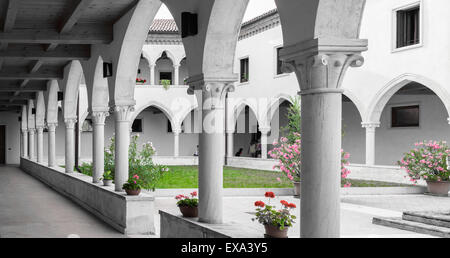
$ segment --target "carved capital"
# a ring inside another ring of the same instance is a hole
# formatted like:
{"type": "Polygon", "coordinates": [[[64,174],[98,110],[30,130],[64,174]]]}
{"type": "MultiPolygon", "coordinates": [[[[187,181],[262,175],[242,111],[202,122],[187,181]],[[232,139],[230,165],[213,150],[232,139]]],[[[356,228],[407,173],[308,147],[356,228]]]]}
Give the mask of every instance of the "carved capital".
{"type": "Polygon", "coordinates": [[[29,127],[28,132],[30,135],[34,135],[36,133],[36,129],[34,128],[30,128],[29,127]]]}
{"type": "Polygon", "coordinates": [[[204,109],[210,109],[223,108],[225,103],[224,102],[226,96],[228,92],[233,92],[235,89],[234,84],[238,79],[237,75],[233,75],[220,77],[205,77],[202,73],[201,75],[193,76],[187,79],[187,83],[189,84],[188,95],[198,94],[203,100],[198,99],[199,101],[199,106],[203,106],[204,109]],[[203,93],[200,95],[199,93],[203,93]]]}
{"type": "Polygon", "coordinates": [[[92,111],[91,114],[92,120],[94,125],[105,125],[105,123],[106,117],[110,116],[108,111],[92,111]]]}
{"type": "Polygon", "coordinates": [[[363,128],[370,129],[376,130],[375,129],[380,127],[381,123],[377,122],[365,122],[361,123],[363,128]]]}
{"type": "Polygon", "coordinates": [[[358,67],[363,65],[365,59],[361,56],[361,52],[367,50],[367,40],[333,39],[315,39],[283,48],[280,57],[283,61],[282,69],[286,72],[296,72],[300,85],[302,95],[333,92],[337,92],[342,93],[341,86],[346,70],[350,67],[358,67]]]}
{"type": "Polygon", "coordinates": [[[117,122],[130,122],[131,118],[132,115],[135,110],[135,106],[133,105],[124,105],[122,106],[114,106],[113,109],[115,120],[117,122]]]}
{"type": "Polygon", "coordinates": [[[47,127],[49,132],[54,132],[56,131],[56,127],[59,125],[56,123],[47,123],[47,127]]]}
{"type": "Polygon", "coordinates": [[[75,127],[76,122],[77,124],[77,118],[66,118],[64,119],[65,123],[67,129],[74,129],[75,127]]]}
{"type": "Polygon", "coordinates": [[[42,134],[44,129],[44,126],[38,126],[37,125],[36,130],[38,134],[42,134]]]}

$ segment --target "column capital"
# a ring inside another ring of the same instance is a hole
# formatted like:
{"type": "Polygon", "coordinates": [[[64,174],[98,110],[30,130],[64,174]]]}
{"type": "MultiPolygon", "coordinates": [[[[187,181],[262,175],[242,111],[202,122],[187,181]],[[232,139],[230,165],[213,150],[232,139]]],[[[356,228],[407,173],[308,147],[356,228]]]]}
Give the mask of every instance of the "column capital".
{"type": "Polygon", "coordinates": [[[362,127],[368,129],[372,129],[379,128],[381,124],[380,122],[365,122],[361,123],[362,127]]]}
{"type": "Polygon", "coordinates": [[[180,129],[173,130],[175,129],[172,130],[172,131],[174,135],[180,135],[182,132],[182,130],[180,129]]]}
{"type": "Polygon", "coordinates": [[[367,40],[351,39],[340,39],[319,38],[306,41],[293,45],[284,47],[280,53],[280,57],[283,61],[283,72],[296,72],[301,88],[300,95],[318,94],[327,93],[342,93],[341,84],[345,73],[348,67],[359,67],[363,65],[364,59],[361,55],[362,52],[367,50],[367,40]]]}
{"type": "Polygon", "coordinates": [[[113,107],[112,110],[113,111],[115,116],[115,120],[118,122],[129,122],[133,113],[135,110],[135,106],[133,105],[117,105],[113,107]]]}
{"type": "Polygon", "coordinates": [[[234,92],[235,89],[234,84],[238,79],[237,75],[233,74],[228,76],[214,77],[207,77],[202,74],[200,75],[193,76],[186,79],[189,86],[188,93],[190,95],[202,93],[203,102],[200,98],[198,98],[199,106],[203,106],[203,109],[205,110],[223,109],[225,105],[225,98],[228,92],[234,92]]]}
{"type": "Polygon", "coordinates": [[[31,134],[35,134],[36,133],[36,129],[34,128],[28,128],[28,132],[31,134]]]}
{"type": "Polygon", "coordinates": [[[267,135],[271,130],[271,128],[269,127],[260,127],[259,130],[261,133],[267,135]]]}
{"type": "Polygon", "coordinates": [[[110,114],[110,112],[109,111],[92,111],[91,114],[92,120],[94,125],[105,125],[105,124],[106,116],[107,118],[110,114]]]}
{"type": "Polygon", "coordinates": [[[77,124],[77,118],[65,118],[64,121],[67,129],[74,129],[75,127],[76,122],[77,124]]]}
{"type": "Polygon", "coordinates": [[[177,69],[181,66],[178,64],[173,64],[173,66],[176,70],[177,69]]]}
{"type": "Polygon", "coordinates": [[[44,129],[44,126],[42,125],[38,125],[40,126],[36,126],[36,130],[38,133],[42,133],[44,129]]]}
{"type": "Polygon", "coordinates": [[[53,132],[55,131],[57,126],[58,126],[58,123],[54,122],[52,123],[47,123],[47,127],[49,132],[53,132]]]}
{"type": "Polygon", "coordinates": [[[28,132],[28,128],[22,128],[21,131],[24,135],[25,134],[28,132]]]}

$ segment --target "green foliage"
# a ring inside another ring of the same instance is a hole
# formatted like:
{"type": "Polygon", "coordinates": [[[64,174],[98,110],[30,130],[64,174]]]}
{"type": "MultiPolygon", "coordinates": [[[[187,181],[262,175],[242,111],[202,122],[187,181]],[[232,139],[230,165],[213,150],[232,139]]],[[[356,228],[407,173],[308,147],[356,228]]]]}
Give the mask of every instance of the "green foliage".
{"type": "Polygon", "coordinates": [[[168,90],[169,89],[171,84],[171,80],[160,80],[161,85],[165,88],[164,89],[168,90]]]}
{"type": "MultiPolygon", "coordinates": [[[[260,223],[264,225],[271,225],[276,227],[282,230],[286,227],[292,227],[293,223],[295,223],[296,216],[291,214],[291,211],[296,208],[296,205],[283,200],[280,203],[282,204],[282,208],[278,209],[274,206],[270,205],[270,199],[269,199],[267,204],[261,201],[255,202],[256,210],[256,218],[251,219],[254,221],[256,220],[260,223]]],[[[271,192],[267,192],[265,195],[266,197],[271,198],[275,198],[275,195],[271,192]]]]}
{"type": "Polygon", "coordinates": [[[112,171],[105,171],[103,175],[103,178],[100,180],[114,180],[114,178],[111,172],[112,171]]]}
{"type": "Polygon", "coordinates": [[[288,143],[291,144],[295,144],[299,138],[298,134],[299,136],[301,129],[301,106],[300,97],[296,96],[297,97],[291,97],[290,99],[292,103],[292,104],[288,109],[287,117],[288,121],[288,122],[287,126],[281,128],[282,131],[284,135],[288,135],[285,137],[288,139],[288,143]]]}
{"type": "Polygon", "coordinates": [[[196,198],[198,194],[197,193],[196,191],[195,191],[190,194],[192,196],[186,196],[181,194],[176,196],[175,199],[178,200],[177,205],[179,207],[192,207],[190,208],[198,207],[198,198],[196,198]]]}
{"type": "Polygon", "coordinates": [[[144,184],[143,180],[137,175],[136,174],[129,178],[128,180],[122,187],[122,189],[127,190],[138,190],[143,188],[143,184],[144,184]]]}

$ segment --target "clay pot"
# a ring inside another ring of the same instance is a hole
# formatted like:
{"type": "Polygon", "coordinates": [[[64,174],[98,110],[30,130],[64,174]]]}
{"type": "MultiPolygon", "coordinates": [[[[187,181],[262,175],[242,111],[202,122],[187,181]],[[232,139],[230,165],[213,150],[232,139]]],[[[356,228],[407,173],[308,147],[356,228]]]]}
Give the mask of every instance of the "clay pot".
{"type": "Polygon", "coordinates": [[[126,191],[127,195],[134,196],[138,196],[140,194],[141,190],[142,189],[133,190],[129,189],[125,189],[125,193],[126,191]]]}
{"type": "Polygon", "coordinates": [[[198,217],[198,207],[182,206],[179,207],[179,208],[183,216],[184,217],[191,218],[198,217]]]}
{"type": "Polygon", "coordinates": [[[300,182],[293,182],[294,188],[294,196],[298,196],[296,197],[300,196],[301,191],[300,186],[300,182]]]}
{"type": "Polygon", "coordinates": [[[285,227],[282,231],[279,227],[271,225],[265,225],[264,224],[266,233],[265,236],[267,238],[288,238],[287,233],[288,235],[288,227],[285,227]]]}
{"type": "Polygon", "coordinates": [[[427,181],[428,192],[434,195],[443,196],[448,196],[448,194],[450,190],[450,181],[440,181],[442,182],[434,181],[427,181]]]}
{"type": "Polygon", "coordinates": [[[113,181],[114,180],[109,180],[103,179],[103,182],[104,186],[111,186],[113,181]]]}

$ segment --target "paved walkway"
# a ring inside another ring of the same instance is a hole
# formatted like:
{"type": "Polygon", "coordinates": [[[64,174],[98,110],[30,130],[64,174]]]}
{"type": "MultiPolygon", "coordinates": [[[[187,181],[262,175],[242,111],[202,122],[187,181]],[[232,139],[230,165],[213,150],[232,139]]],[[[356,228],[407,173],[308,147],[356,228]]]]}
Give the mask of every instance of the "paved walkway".
{"type": "Polygon", "coordinates": [[[70,200],[59,194],[36,179],[23,172],[19,168],[7,166],[8,167],[0,167],[0,237],[19,237],[23,238],[32,237],[55,237],[59,238],[74,237],[125,237],[110,227],[70,200]]]}

